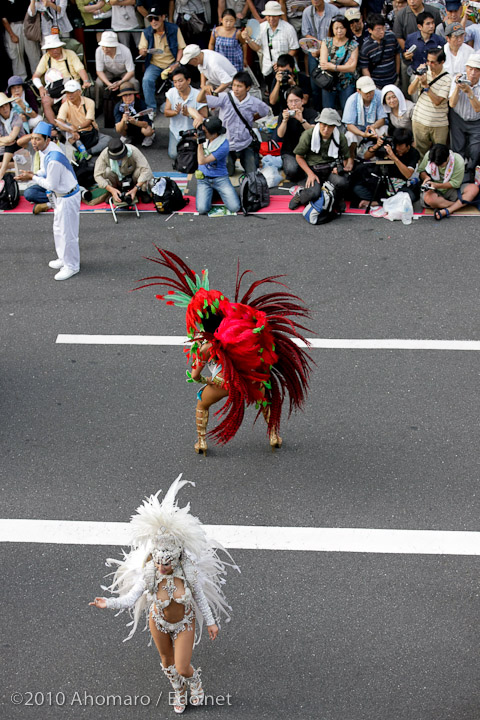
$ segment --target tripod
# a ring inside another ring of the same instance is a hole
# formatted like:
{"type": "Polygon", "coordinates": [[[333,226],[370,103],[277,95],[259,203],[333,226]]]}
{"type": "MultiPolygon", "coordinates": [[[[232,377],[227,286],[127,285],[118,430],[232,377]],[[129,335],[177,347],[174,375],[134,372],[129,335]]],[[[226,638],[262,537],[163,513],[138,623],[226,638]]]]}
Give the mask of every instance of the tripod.
{"type": "Polygon", "coordinates": [[[377,159],[374,163],[378,168],[377,172],[372,172],[372,176],[377,178],[377,179],[373,194],[365,210],[365,214],[369,214],[371,207],[373,201],[377,199],[382,183],[383,183],[389,193],[395,194],[395,190],[391,179],[387,172],[387,166],[395,163],[391,160],[381,160],[377,159]]]}

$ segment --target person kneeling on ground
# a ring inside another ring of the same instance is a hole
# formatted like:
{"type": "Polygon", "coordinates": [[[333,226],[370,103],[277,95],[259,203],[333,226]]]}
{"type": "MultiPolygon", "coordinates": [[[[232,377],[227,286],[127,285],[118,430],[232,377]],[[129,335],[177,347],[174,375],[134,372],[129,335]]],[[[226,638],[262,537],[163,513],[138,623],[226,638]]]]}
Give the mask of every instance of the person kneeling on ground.
{"type": "Polygon", "coordinates": [[[465,205],[471,204],[478,194],[479,188],[474,184],[470,184],[465,187],[462,194],[460,189],[464,178],[464,161],[462,156],[449,150],[445,144],[435,144],[425,155],[418,169],[420,177],[423,183],[421,202],[423,207],[435,208],[434,214],[435,220],[441,220],[465,205]]]}
{"type": "Polygon", "coordinates": [[[207,141],[204,143],[200,136],[197,140],[198,144],[197,157],[199,168],[196,174],[197,178],[196,207],[199,214],[207,214],[212,207],[212,198],[214,190],[216,190],[229,211],[235,214],[240,208],[240,200],[228,176],[227,159],[229,152],[229,140],[223,135],[226,131],[219,118],[213,116],[206,119],[200,117],[194,121],[198,131],[204,130],[207,141]]]}
{"type": "Polygon", "coordinates": [[[293,210],[320,197],[322,185],[327,180],[333,184],[340,202],[349,185],[348,177],[342,174],[352,171],[354,160],[348,157],[349,152],[346,136],[338,130],[341,123],[338,113],[333,108],[324,108],[318,117],[315,127],[304,132],[294,150],[297,163],[307,176],[305,188],[299,188],[290,201],[289,208],[293,210]]]}
{"type": "Polygon", "coordinates": [[[155,138],[155,132],[153,126],[153,121],[148,113],[136,118],[137,113],[147,110],[147,106],[144,101],[137,97],[135,88],[129,83],[122,84],[118,93],[120,100],[115,106],[114,110],[115,130],[121,137],[125,143],[136,144],[141,142],[143,147],[147,147],[151,146],[155,138]]]}
{"type": "Polygon", "coordinates": [[[414,136],[410,130],[396,128],[391,139],[374,136],[372,144],[366,149],[364,157],[364,161],[376,160],[376,163],[361,164],[353,171],[351,179],[351,185],[354,195],[360,199],[359,208],[380,204],[380,198],[391,195],[399,191],[407,192],[412,199],[412,203],[418,200],[420,195],[420,188],[418,183],[411,186],[406,185],[407,181],[412,177],[420,159],[418,151],[412,145],[414,136]]]}
{"type": "Polygon", "coordinates": [[[138,149],[131,145],[125,144],[118,138],[113,138],[102,152],[95,163],[94,178],[99,187],[107,190],[102,200],[108,198],[108,193],[112,195],[115,203],[119,205],[122,201],[121,193],[125,192],[133,204],[137,194],[142,202],[152,202],[150,190],[154,180],[152,171],[148,162],[143,154],[138,149]]]}
{"type": "Polygon", "coordinates": [[[313,129],[318,113],[311,108],[305,107],[305,98],[302,88],[295,86],[289,90],[287,97],[287,108],[283,110],[280,121],[277,127],[274,139],[282,142],[281,155],[283,163],[283,170],[287,180],[295,181],[304,177],[304,172],[299,166],[295,157],[294,150],[298,143],[303,132],[308,129],[313,129]]]}

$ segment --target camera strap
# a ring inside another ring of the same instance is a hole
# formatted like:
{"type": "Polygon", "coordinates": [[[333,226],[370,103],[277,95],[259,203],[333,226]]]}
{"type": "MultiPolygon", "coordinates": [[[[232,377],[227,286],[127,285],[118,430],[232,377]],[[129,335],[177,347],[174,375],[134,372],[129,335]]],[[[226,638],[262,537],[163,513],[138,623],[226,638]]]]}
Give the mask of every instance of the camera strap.
{"type": "Polygon", "coordinates": [[[231,92],[227,92],[228,96],[231,103],[236,113],[239,117],[247,129],[253,141],[258,142],[258,137],[254,132],[241,113],[233,99],[231,92]]]}
{"type": "Polygon", "coordinates": [[[449,74],[445,71],[428,83],[428,87],[431,87],[432,85],[443,77],[449,74]]]}

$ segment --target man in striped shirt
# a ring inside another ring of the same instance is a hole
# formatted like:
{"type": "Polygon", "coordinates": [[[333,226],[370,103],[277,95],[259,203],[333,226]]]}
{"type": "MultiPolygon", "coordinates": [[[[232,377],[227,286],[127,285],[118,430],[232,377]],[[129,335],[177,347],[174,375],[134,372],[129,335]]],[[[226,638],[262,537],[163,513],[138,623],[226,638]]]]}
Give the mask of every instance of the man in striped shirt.
{"type": "Polygon", "coordinates": [[[450,116],[450,131],[451,149],[469,160],[465,171],[470,174],[473,181],[476,165],[480,163],[480,54],[474,54],[469,57],[466,63],[466,72],[468,83],[458,83],[459,74],[457,75],[451,87],[449,103],[451,109],[450,116]]]}
{"type": "Polygon", "coordinates": [[[371,36],[364,41],[360,52],[358,65],[363,75],[370,76],[373,80],[377,88],[381,89],[386,85],[395,84],[400,70],[400,48],[393,32],[386,29],[386,22],[384,17],[380,14],[373,13],[367,17],[367,25],[371,36]]]}
{"type": "Polygon", "coordinates": [[[427,60],[427,74],[415,75],[408,89],[409,94],[420,92],[412,117],[412,126],[416,147],[422,158],[433,144],[439,143],[446,144],[449,130],[448,117],[448,100],[452,79],[450,75],[444,71],[445,54],[442,48],[428,51],[427,60]]]}

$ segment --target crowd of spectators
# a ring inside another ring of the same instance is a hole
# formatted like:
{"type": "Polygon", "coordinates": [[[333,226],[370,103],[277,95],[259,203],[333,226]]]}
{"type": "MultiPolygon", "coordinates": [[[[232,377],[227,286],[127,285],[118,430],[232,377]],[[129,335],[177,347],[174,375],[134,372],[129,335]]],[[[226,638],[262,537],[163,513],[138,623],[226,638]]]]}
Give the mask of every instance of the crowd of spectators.
{"type": "MultiPolygon", "coordinates": [[[[158,142],[154,124],[160,114],[169,119],[168,156],[174,162],[184,131],[203,132],[207,137],[198,152],[199,212],[208,212],[213,191],[218,190],[230,210],[238,209],[229,178],[239,166],[248,174],[259,168],[259,135],[254,129],[255,121],[269,117],[268,128],[280,146],[285,177],[298,185],[290,203],[292,209],[319,196],[323,182],[330,179],[340,197],[362,208],[379,202],[380,196],[406,190],[413,200],[434,209],[438,221],[476,198],[480,179],[480,54],[480,28],[477,8],[456,0],[393,0],[392,4],[377,0],[223,0],[211,4],[209,0],[0,0],[3,33],[0,108],[0,184],[21,150],[29,146],[37,124],[44,119],[54,127],[53,137],[78,170],[79,182],[86,187],[96,186],[119,202],[121,180],[133,166],[131,195],[147,198],[154,181],[146,151],[158,142]]],[[[35,188],[24,191],[39,212],[48,207],[35,188]]]]}

